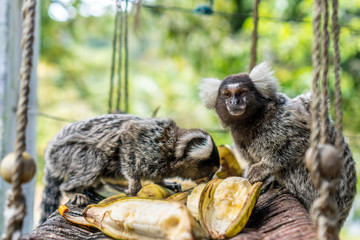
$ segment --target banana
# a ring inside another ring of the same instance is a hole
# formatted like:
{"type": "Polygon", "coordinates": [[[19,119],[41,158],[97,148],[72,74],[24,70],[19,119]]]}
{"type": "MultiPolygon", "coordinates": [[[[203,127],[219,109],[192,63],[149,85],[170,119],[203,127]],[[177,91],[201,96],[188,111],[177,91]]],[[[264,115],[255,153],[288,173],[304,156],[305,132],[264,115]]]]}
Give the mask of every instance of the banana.
{"type": "Polygon", "coordinates": [[[261,182],[252,185],[245,179],[241,177],[229,177],[225,179],[214,179],[207,183],[200,184],[193,189],[190,195],[188,195],[189,191],[178,193],[168,197],[172,192],[158,185],[153,184],[146,186],[139,192],[141,197],[128,197],[123,193],[105,199],[98,204],[87,206],[82,213],[84,217],[77,217],[67,214],[69,210],[66,206],[62,205],[59,208],[59,213],[70,222],[90,227],[98,228],[106,234],[116,239],[140,239],[151,240],[155,239],[186,240],[202,239],[208,237],[215,239],[221,239],[230,238],[238,234],[245,226],[260,194],[261,182]],[[165,199],[154,199],[156,198],[167,198],[165,199]],[[199,220],[200,224],[195,220],[199,220]],[[186,200],[186,207],[184,204],[186,200]]]}
{"type": "Polygon", "coordinates": [[[150,184],[145,186],[137,193],[138,198],[139,197],[146,198],[150,198],[163,199],[168,197],[172,195],[173,193],[172,191],[166,188],[156,184],[150,184]]]}
{"type": "Polygon", "coordinates": [[[220,158],[220,166],[219,170],[215,173],[214,178],[217,178],[224,179],[231,176],[241,176],[242,174],[242,170],[236,158],[231,149],[228,145],[221,145],[217,147],[218,149],[219,154],[220,158]]]}
{"type": "Polygon", "coordinates": [[[110,197],[104,199],[97,204],[102,204],[109,203],[113,202],[121,198],[127,197],[128,196],[124,193],[121,193],[114,195],[110,197]]]}
{"type": "Polygon", "coordinates": [[[186,204],[188,195],[189,195],[189,192],[185,191],[186,192],[182,192],[176,193],[167,198],[166,200],[178,202],[184,204],[186,204]]]}
{"type": "Polygon", "coordinates": [[[199,203],[199,213],[201,225],[213,239],[223,239],[232,237],[239,233],[246,224],[255,205],[260,193],[261,182],[251,185],[246,179],[239,177],[230,177],[223,180],[221,179],[216,179],[209,181],[203,190],[202,190],[199,203]]]}
{"type": "Polygon", "coordinates": [[[186,205],[189,210],[196,220],[199,220],[199,206],[200,196],[203,190],[206,185],[206,183],[202,183],[200,184],[194,188],[190,195],[187,198],[187,200],[186,205]]]}
{"type": "Polygon", "coordinates": [[[206,236],[204,231],[192,216],[184,205],[177,202],[157,199],[147,199],[136,197],[126,197],[110,203],[90,205],[85,208],[83,212],[83,217],[74,217],[67,214],[68,208],[60,205],[59,211],[63,217],[74,223],[98,228],[106,234],[116,239],[136,239],[153,240],[158,239],[181,240],[191,240],[202,239],[206,236]]]}

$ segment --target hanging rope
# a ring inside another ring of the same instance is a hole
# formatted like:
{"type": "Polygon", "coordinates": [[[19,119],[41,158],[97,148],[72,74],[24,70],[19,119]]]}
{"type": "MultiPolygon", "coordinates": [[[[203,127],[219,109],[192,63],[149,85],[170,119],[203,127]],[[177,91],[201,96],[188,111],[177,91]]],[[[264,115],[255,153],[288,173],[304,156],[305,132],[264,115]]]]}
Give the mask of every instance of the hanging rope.
{"type": "Polygon", "coordinates": [[[110,82],[109,92],[108,107],[108,113],[111,113],[112,109],[112,103],[113,93],[114,81],[115,65],[115,61],[117,49],[117,38],[118,32],[117,34],[119,22],[119,12],[118,8],[119,4],[119,0],[117,0],[116,5],[117,5],[116,9],[115,20],[115,24],[112,47],[112,59],[111,63],[110,82]]]}
{"type": "Polygon", "coordinates": [[[116,10],[114,35],[113,39],[112,54],[111,68],[110,79],[109,96],[108,103],[108,114],[114,111],[112,105],[113,100],[114,84],[115,71],[116,71],[117,83],[115,112],[128,112],[129,105],[128,100],[129,96],[128,91],[129,90],[128,83],[128,9],[128,0],[125,0],[125,5],[124,10],[121,5],[121,0],[116,0],[116,10]],[[122,100],[124,100],[124,104],[122,105],[122,100]],[[115,63],[117,58],[117,64],[115,63]],[[122,81],[124,76],[124,82],[122,81]]]}
{"type": "Polygon", "coordinates": [[[253,12],[253,27],[251,47],[251,52],[250,63],[249,72],[255,67],[257,56],[257,47],[258,31],[257,26],[258,28],[258,8],[260,0],[255,0],[253,12]]]}
{"type": "MultiPolygon", "coordinates": [[[[327,103],[328,99],[327,81],[328,67],[329,63],[328,58],[329,37],[328,28],[328,0],[315,0],[314,8],[313,27],[314,36],[312,61],[313,61],[312,103],[311,104],[312,118],[310,148],[310,158],[306,159],[314,186],[319,190],[319,196],[314,202],[311,208],[311,214],[313,221],[318,229],[318,239],[338,239],[337,216],[338,216],[337,205],[335,199],[336,187],[341,166],[340,159],[340,155],[333,146],[328,144],[328,135],[327,130],[329,126],[328,115],[328,107],[327,103]],[[333,171],[328,171],[324,165],[325,161],[332,161],[337,168],[333,171]],[[325,158],[326,153],[335,152],[336,157],[330,158],[328,154],[325,158]],[[321,91],[320,93],[319,79],[322,70],[321,81],[321,91]],[[323,21],[321,30],[321,19],[323,21]],[[329,172],[335,173],[332,176],[329,172]]],[[[337,19],[337,3],[333,7],[333,19],[334,44],[336,57],[335,62],[336,89],[337,101],[341,98],[339,71],[339,67],[340,57],[338,47],[339,26],[335,23],[337,19]]],[[[342,115],[341,110],[341,102],[336,104],[336,110],[342,115]]],[[[342,134],[341,136],[341,143],[336,143],[337,146],[342,145],[342,134]]],[[[339,149],[341,154],[344,150],[339,149]]],[[[338,123],[340,128],[342,123],[338,123]]]]}
{"type": "Polygon", "coordinates": [[[35,18],[36,0],[25,0],[23,4],[22,14],[23,20],[22,49],[22,59],[20,73],[20,83],[19,98],[17,112],[17,124],[15,148],[15,159],[16,157],[14,174],[11,179],[12,187],[7,193],[6,208],[4,213],[6,224],[6,230],[2,237],[3,240],[12,239],[20,239],[23,222],[23,220],[26,214],[26,207],[25,198],[23,194],[21,185],[22,181],[22,156],[26,148],[26,128],[28,119],[27,115],[30,87],[29,89],[32,67],[33,46],[34,38],[35,18]]]}
{"type": "Polygon", "coordinates": [[[328,83],[327,79],[328,75],[328,67],[329,63],[328,58],[329,39],[328,24],[328,0],[322,0],[323,21],[322,36],[321,40],[323,49],[322,50],[322,59],[321,61],[323,66],[321,80],[321,96],[322,94],[321,101],[322,99],[321,106],[321,118],[320,116],[321,122],[321,132],[320,137],[321,135],[320,143],[324,145],[327,141],[328,116],[328,103],[327,105],[328,97],[328,83]]]}
{"type": "Polygon", "coordinates": [[[127,113],[129,109],[129,98],[128,93],[129,89],[128,78],[128,64],[129,60],[128,55],[128,0],[126,0],[125,11],[125,37],[124,41],[125,53],[125,112],[127,113]]]}
{"type": "Polygon", "coordinates": [[[342,110],[342,97],[340,83],[340,56],[339,43],[340,27],[338,19],[338,0],[332,0],[332,33],[333,37],[334,55],[335,53],[334,60],[334,64],[335,86],[335,108],[336,122],[335,124],[337,131],[336,141],[335,146],[339,151],[341,156],[345,155],[344,154],[344,147],[343,142],[344,138],[342,132],[342,119],[343,115],[342,110]]]}
{"type": "Polygon", "coordinates": [[[121,77],[122,69],[122,55],[123,57],[122,50],[123,46],[122,41],[123,43],[123,10],[121,6],[121,4],[118,0],[118,14],[120,14],[119,36],[119,40],[118,61],[118,70],[117,74],[118,80],[117,92],[116,109],[117,112],[120,112],[121,106],[121,98],[122,80],[122,75],[121,77]]]}

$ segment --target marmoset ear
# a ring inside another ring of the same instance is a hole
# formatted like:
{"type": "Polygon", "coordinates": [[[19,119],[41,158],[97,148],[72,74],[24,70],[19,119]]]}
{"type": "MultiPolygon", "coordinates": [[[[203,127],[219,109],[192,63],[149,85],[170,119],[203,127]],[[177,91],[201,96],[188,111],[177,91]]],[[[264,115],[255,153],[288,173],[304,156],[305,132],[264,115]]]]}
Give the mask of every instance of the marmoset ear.
{"type": "Polygon", "coordinates": [[[253,68],[249,75],[250,78],[253,82],[255,87],[260,93],[260,94],[266,98],[274,98],[277,91],[277,81],[275,77],[273,75],[274,71],[272,71],[270,66],[267,62],[263,62],[253,68]]]}
{"type": "Polygon", "coordinates": [[[209,158],[213,150],[214,146],[211,136],[199,130],[190,130],[179,138],[176,148],[176,159],[184,158],[193,159],[198,159],[200,160],[209,158]]]}
{"type": "Polygon", "coordinates": [[[217,79],[209,78],[205,78],[207,79],[203,79],[199,87],[200,92],[199,95],[202,101],[205,106],[206,107],[210,109],[215,109],[215,106],[219,88],[221,83],[221,81],[217,79]]]}

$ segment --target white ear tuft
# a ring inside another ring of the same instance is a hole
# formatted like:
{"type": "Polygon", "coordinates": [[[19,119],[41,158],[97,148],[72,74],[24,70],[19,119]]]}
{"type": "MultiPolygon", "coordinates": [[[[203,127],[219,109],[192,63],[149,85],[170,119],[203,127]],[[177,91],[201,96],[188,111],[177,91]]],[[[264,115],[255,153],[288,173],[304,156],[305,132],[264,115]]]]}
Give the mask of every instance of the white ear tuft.
{"type": "Polygon", "coordinates": [[[268,98],[272,98],[274,97],[276,92],[277,92],[277,81],[275,77],[273,75],[274,71],[272,71],[270,66],[267,62],[263,62],[253,68],[249,75],[254,84],[256,89],[265,97],[268,98]]]}
{"type": "Polygon", "coordinates": [[[189,152],[187,152],[187,156],[193,158],[200,159],[204,159],[209,158],[212,152],[214,146],[211,137],[201,131],[193,130],[195,131],[190,131],[180,138],[176,147],[175,154],[178,159],[184,157],[185,153],[185,149],[190,146],[189,150],[189,152]],[[204,139],[199,143],[190,143],[193,139],[204,139]]]}
{"type": "Polygon", "coordinates": [[[210,156],[213,150],[213,148],[214,146],[210,136],[208,135],[203,143],[204,144],[198,145],[196,146],[191,149],[188,155],[189,155],[189,157],[196,159],[208,159],[210,156]]]}
{"type": "Polygon", "coordinates": [[[217,79],[209,78],[205,78],[207,79],[203,79],[199,87],[200,92],[199,94],[202,101],[205,106],[206,107],[210,109],[214,109],[215,107],[219,86],[220,88],[221,81],[217,79]]]}

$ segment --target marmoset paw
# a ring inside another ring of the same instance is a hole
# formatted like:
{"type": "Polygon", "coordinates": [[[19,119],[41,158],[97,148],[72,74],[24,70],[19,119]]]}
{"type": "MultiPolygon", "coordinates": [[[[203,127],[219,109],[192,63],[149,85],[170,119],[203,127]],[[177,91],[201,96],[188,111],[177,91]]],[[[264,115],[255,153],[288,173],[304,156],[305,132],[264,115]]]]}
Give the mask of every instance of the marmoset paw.
{"type": "Polygon", "coordinates": [[[257,182],[262,182],[267,178],[268,174],[266,171],[257,165],[252,165],[254,166],[251,166],[248,172],[247,177],[248,181],[252,184],[256,183],[257,182]]]}
{"type": "Polygon", "coordinates": [[[69,202],[74,205],[83,206],[85,206],[89,204],[90,200],[86,195],[79,193],[75,193],[73,197],[70,198],[69,202]]]}

